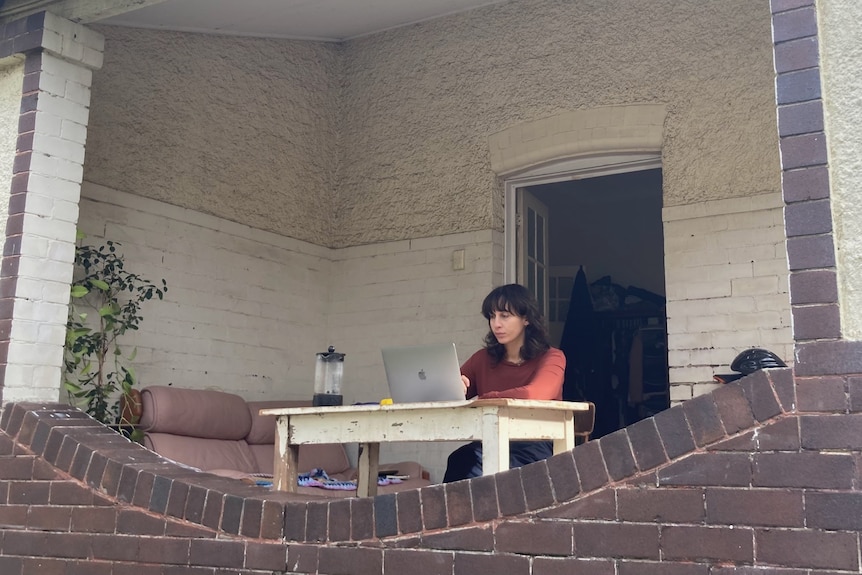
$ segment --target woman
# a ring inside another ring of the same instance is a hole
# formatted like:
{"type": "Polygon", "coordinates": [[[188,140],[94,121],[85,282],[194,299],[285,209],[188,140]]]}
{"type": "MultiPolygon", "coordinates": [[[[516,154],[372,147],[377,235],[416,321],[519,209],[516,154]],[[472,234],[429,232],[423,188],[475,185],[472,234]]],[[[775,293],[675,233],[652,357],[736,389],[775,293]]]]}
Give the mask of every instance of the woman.
{"type": "MultiPolygon", "coordinates": [[[[509,284],[493,289],[482,303],[482,313],[489,322],[489,332],[485,337],[485,348],[477,352],[464,363],[461,369],[466,397],[561,400],[565,366],[565,355],[559,350],[550,346],[546,329],[535,299],[526,288],[517,284],[509,284]]],[[[482,455],[481,442],[473,442],[457,449],[449,457],[443,482],[449,482],[482,475],[482,455]]],[[[550,457],[552,453],[552,443],[548,441],[510,442],[510,469],[550,457]]]]}

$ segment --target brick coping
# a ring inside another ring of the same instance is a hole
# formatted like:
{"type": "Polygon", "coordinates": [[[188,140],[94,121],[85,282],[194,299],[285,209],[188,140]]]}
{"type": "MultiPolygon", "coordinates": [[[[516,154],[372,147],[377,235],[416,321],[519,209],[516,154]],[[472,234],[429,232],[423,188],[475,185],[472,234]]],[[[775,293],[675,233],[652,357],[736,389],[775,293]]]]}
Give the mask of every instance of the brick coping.
{"type": "Polygon", "coordinates": [[[614,484],[632,482],[659,483],[661,467],[722,442],[796,409],[796,388],[791,368],[760,371],[567,452],[532,465],[466,481],[436,485],[368,498],[321,498],[277,492],[189,469],[157,455],[66,404],[10,403],[3,408],[0,429],[24,449],[111,500],[226,534],[267,540],[306,543],[346,543],[379,539],[410,540],[429,532],[462,527],[519,516],[540,516],[541,512],[614,484]]]}

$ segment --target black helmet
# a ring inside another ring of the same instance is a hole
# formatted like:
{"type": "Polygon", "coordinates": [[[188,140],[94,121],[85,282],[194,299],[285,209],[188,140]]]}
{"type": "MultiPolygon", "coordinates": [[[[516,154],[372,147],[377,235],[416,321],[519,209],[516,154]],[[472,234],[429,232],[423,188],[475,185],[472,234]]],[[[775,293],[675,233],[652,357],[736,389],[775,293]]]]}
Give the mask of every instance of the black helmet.
{"type": "Polygon", "coordinates": [[[761,348],[750,348],[739,354],[733,361],[730,368],[744,375],[748,375],[758,370],[772,368],[787,367],[785,363],[776,355],[772,352],[761,348]]]}

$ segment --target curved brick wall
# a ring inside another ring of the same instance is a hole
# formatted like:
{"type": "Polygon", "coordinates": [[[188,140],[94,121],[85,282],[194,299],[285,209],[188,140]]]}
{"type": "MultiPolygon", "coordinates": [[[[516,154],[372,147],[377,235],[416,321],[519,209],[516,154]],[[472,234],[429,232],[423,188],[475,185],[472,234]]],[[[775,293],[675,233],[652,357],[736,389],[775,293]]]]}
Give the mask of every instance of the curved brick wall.
{"type": "Polygon", "coordinates": [[[718,574],[765,572],[781,567],[802,569],[807,575],[858,571],[862,496],[856,491],[862,458],[861,378],[794,379],[789,369],[758,373],[544,462],[480,479],[373,498],[314,501],[264,490],[183,468],[137,446],[66,405],[8,404],[0,419],[0,573],[37,573],[53,562],[68,565],[66,573],[214,573],[227,567],[233,573],[393,574],[406,572],[461,574],[499,571],[516,574],[594,573],[599,574],[689,573],[718,574]]]}

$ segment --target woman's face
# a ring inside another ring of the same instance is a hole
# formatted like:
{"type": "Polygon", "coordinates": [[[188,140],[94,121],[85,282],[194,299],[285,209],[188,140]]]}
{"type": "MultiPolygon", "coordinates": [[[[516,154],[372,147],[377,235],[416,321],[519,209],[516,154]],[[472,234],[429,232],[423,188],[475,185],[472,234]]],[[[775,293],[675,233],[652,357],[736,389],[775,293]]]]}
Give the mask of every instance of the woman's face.
{"type": "Polygon", "coordinates": [[[508,310],[494,310],[489,320],[489,325],[490,329],[500,344],[505,345],[512,343],[518,344],[519,346],[523,344],[526,327],[529,323],[527,319],[508,310]]]}

